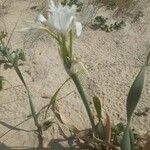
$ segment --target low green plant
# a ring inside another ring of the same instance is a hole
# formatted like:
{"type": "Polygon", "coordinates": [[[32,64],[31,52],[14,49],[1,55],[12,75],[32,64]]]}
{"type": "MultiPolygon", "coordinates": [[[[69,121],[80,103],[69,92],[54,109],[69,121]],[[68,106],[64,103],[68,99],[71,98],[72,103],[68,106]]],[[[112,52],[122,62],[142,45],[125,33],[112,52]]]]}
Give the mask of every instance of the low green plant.
{"type": "MultiPolygon", "coordinates": [[[[22,49],[17,49],[13,51],[8,47],[8,45],[9,39],[7,43],[4,42],[4,38],[8,35],[6,33],[2,32],[0,34],[0,56],[2,56],[6,63],[13,68],[23,84],[27,92],[30,106],[31,111],[33,119],[34,119],[35,126],[37,127],[38,136],[39,144],[39,148],[42,148],[43,146],[43,145],[42,128],[38,121],[38,120],[34,106],[33,102],[32,101],[30,92],[28,86],[27,86],[25,81],[19,68],[18,61],[20,60],[24,61],[25,59],[25,55],[22,49]]],[[[2,83],[3,79],[1,76],[0,81],[1,87],[2,89],[2,83]]]]}
{"type": "Polygon", "coordinates": [[[2,76],[0,76],[0,89],[1,91],[3,87],[4,77],[2,76]]]}
{"type": "Polygon", "coordinates": [[[119,123],[113,127],[112,128],[112,133],[111,133],[113,144],[114,145],[118,147],[121,145],[122,138],[123,134],[124,131],[126,126],[124,125],[126,124],[120,123],[119,123]]]}
{"type": "Polygon", "coordinates": [[[65,0],[61,3],[64,5],[73,6],[71,5],[76,5],[77,7],[77,11],[81,11],[81,10],[83,6],[83,2],[82,2],[79,0],[65,0]]]}
{"type": "Polygon", "coordinates": [[[101,29],[102,30],[106,32],[108,32],[117,31],[121,29],[126,25],[124,21],[123,20],[118,22],[114,22],[114,23],[109,25],[107,22],[108,18],[105,18],[101,16],[97,16],[96,18],[95,16],[94,22],[91,27],[93,30],[101,29]]]}

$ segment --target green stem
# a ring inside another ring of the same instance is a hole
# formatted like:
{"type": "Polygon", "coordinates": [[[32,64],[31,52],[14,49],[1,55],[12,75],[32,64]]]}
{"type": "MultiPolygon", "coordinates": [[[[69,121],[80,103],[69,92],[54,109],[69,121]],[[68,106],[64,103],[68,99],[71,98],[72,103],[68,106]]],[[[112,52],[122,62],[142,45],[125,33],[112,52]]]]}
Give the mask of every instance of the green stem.
{"type": "Polygon", "coordinates": [[[73,38],[72,29],[70,32],[70,49],[69,54],[70,52],[70,57],[72,60],[72,44],[73,38]]]}
{"type": "Polygon", "coordinates": [[[96,132],[96,128],[92,113],[88,103],[88,101],[85,94],[79,79],[77,74],[76,73],[72,73],[74,74],[70,75],[75,84],[80,95],[82,99],[84,105],[86,109],[88,116],[90,120],[91,125],[94,132],[95,134],[96,132]]]}
{"type": "Polygon", "coordinates": [[[73,72],[71,66],[72,68],[72,31],[70,31],[70,37],[69,46],[68,48],[67,45],[66,37],[62,36],[64,35],[61,36],[62,39],[61,43],[59,40],[60,50],[62,54],[61,56],[63,61],[64,67],[66,71],[71,78],[73,80],[80,95],[87,112],[88,116],[90,120],[91,125],[94,133],[96,136],[96,128],[92,113],[88,103],[88,101],[85,94],[79,79],[77,74],[73,72]],[[69,48],[69,51],[68,49],[69,48]]]}
{"type": "Polygon", "coordinates": [[[28,88],[22,75],[20,70],[19,69],[17,64],[14,64],[14,68],[16,72],[23,84],[27,92],[29,100],[31,112],[34,120],[35,125],[37,128],[38,136],[39,144],[39,148],[43,148],[43,141],[42,132],[42,128],[38,122],[38,121],[34,107],[31,97],[30,92],[28,88]]]}

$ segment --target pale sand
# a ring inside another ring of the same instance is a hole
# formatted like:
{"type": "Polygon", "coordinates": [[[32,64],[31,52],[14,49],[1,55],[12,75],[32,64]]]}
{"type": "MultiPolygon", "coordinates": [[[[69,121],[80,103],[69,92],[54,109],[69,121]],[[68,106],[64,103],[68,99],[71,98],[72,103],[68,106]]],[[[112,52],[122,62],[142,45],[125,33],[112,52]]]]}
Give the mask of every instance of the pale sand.
{"type": "MultiPolygon", "coordinates": [[[[81,79],[91,101],[92,94],[97,94],[102,102],[105,110],[111,118],[112,125],[121,121],[125,123],[126,119],[125,107],[128,91],[140,68],[144,63],[146,56],[150,49],[150,2],[147,0],[143,0],[136,9],[141,11],[145,14],[138,22],[131,24],[131,17],[125,17],[126,27],[120,31],[108,33],[100,30],[93,31],[88,27],[84,30],[81,37],[75,41],[74,49],[78,57],[82,58],[85,62],[85,66],[93,68],[89,70],[89,75],[85,74],[81,79]]],[[[68,77],[64,70],[59,57],[56,44],[51,40],[50,43],[46,38],[46,41],[37,41],[36,46],[32,47],[28,46],[30,42],[26,43],[25,52],[27,56],[27,61],[20,67],[27,83],[31,91],[33,100],[37,111],[39,110],[50,101],[41,97],[44,95],[52,96],[59,87],[68,77]]],[[[22,85],[13,69],[4,70],[2,65],[1,68],[1,73],[12,85],[17,87],[12,88],[8,83],[5,83],[4,88],[0,93],[0,136],[9,129],[4,123],[4,122],[12,126],[17,124],[24,120],[30,113],[28,101],[25,90],[22,86],[18,86],[16,85],[22,85]]],[[[81,100],[72,82],[69,82],[62,90],[58,97],[62,97],[72,91],[70,95],[60,100],[58,104],[61,113],[70,123],[75,125],[80,129],[84,129],[90,127],[90,124],[81,100]]],[[[8,32],[11,32],[21,12],[22,14],[16,29],[21,29],[24,25],[24,21],[33,19],[38,12],[29,8],[38,4],[31,1],[13,0],[6,13],[0,7],[1,18],[5,23],[8,32]]],[[[33,147],[37,146],[37,140],[36,135],[32,132],[18,131],[18,129],[11,132],[2,138],[0,140],[2,143],[0,149],[4,149],[3,144],[7,146],[26,146],[33,147]]],[[[145,84],[140,102],[136,111],[144,111],[145,107],[150,108],[150,101],[149,97],[150,93],[150,70],[147,66],[145,84]]],[[[141,116],[139,117],[135,115],[132,123],[133,127],[137,129],[137,131],[143,132],[150,131],[150,116],[148,111],[148,116],[141,116]]],[[[44,132],[45,140],[44,139],[45,146],[53,139],[62,138],[59,134],[56,126],[54,126],[54,134],[53,131],[53,127],[44,132]]],[[[23,40],[21,34],[15,31],[11,39],[11,45],[14,49],[19,47],[23,48],[23,40]]],[[[35,128],[32,118],[30,120],[17,128],[28,130],[36,129],[35,128]]],[[[99,12],[100,15],[111,16],[112,12],[102,8],[99,12]]],[[[57,149],[64,149],[59,145],[57,145],[57,149]]],[[[54,142],[52,149],[56,149],[54,142]]],[[[0,26],[4,26],[1,22],[0,26]]],[[[39,120],[43,120],[41,116],[39,120]]]]}

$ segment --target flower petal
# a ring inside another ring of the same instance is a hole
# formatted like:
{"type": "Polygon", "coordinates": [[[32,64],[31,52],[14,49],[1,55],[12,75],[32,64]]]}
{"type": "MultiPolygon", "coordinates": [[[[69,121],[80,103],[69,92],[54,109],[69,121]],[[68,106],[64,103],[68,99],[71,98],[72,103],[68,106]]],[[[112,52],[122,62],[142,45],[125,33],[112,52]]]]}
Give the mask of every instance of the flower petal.
{"type": "Polygon", "coordinates": [[[37,21],[43,23],[47,22],[46,18],[41,14],[40,13],[37,17],[37,21]]]}
{"type": "Polygon", "coordinates": [[[80,36],[81,34],[82,28],[82,24],[79,22],[75,22],[76,32],[77,36],[80,36]]]}
{"type": "Polygon", "coordinates": [[[76,5],[72,5],[70,9],[70,10],[73,16],[74,14],[75,16],[75,14],[77,10],[77,6],[76,5]]]}
{"type": "Polygon", "coordinates": [[[53,0],[48,0],[48,19],[47,19],[41,14],[39,14],[36,20],[37,25],[36,26],[32,26],[32,29],[41,29],[39,30],[46,28],[52,28],[52,30],[54,29],[59,33],[61,33],[65,35],[66,36],[69,31],[73,28],[75,28],[77,36],[80,36],[82,30],[82,26],[80,22],[76,22],[76,11],[77,7],[74,5],[73,4],[70,8],[68,5],[64,6],[59,3],[60,4],[56,7],[53,0]]]}
{"type": "Polygon", "coordinates": [[[51,25],[49,26],[53,25],[53,22],[51,13],[48,11],[48,25],[51,25]]]}
{"type": "Polygon", "coordinates": [[[55,6],[55,2],[54,4],[53,0],[48,0],[48,5],[49,9],[53,11],[53,9],[54,11],[56,7],[55,6]]]}

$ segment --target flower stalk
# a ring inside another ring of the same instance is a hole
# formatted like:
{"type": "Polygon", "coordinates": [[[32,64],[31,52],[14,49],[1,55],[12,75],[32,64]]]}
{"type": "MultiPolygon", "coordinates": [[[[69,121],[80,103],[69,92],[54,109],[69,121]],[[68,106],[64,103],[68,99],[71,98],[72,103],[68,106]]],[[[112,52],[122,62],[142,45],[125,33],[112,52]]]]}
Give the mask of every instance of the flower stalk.
{"type": "Polygon", "coordinates": [[[73,65],[72,61],[73,63],[72,54],[72,41],[73,43],[72,39],[73,35],[72,36],[72,31],[70,31],[70,37],[69,46],[68,44],[67,46],[68,42],[64,37],[65,36],[61,36],[62,41],[59,42],[60,48],[60,52],[63,54],[59,56],[63,59],[62,60],[64,65],[64,67],[67,73],[73,81],[79,93],[86,110],[87,113],[92,127],[94,133],[96,134],[96,127],[92,113],[89,105],[88,100],[85,94],[84,90],[77,74],[73,69],[73,65]]]}
{"type": "Polygon", "coordinates": [[[74,72],[71,76],[71,78],[76,86],[77,89],[80,95],[82,100],[87,112],[91,125],[94,132],[95,134],[96,132],[96,128],[92,113],[90,108],[88,102],[87,98],[83,89],[80,81],[77,74],[75,73],[74,72]]]}
{"type": "Polygon", "coordinates": [[[29,100],[30,107],[31,113],[33,117],[35,125],[37,128],[38,136],[39,146],[37,147],[42,148],[43,148],[43,135],[42,128],[38,121],[35,109],[31,98],[30,92],[28,88],[22,75],[20,69],[19,69],[17,64],[15,64],[13,65],[15,70],[17,74],[24,86],[27,92],[29,100]]]}
{"type": "Polygon", "coordinates": [[[69,49],[66,45],[66,41],[63,40],[63,45],[65,45],[60,47],[63,48],[59,50],[62,52],[62,57],[63,55],[62,59],[63,61],[64,67],[68,75],[70,76],[74,83],[79,93],[83,103],[85,107],[87,113],[90,120],[91,125],[94,132],[95,134],[96,132],[96,127],[95,125],[93,116],[89,105],[88,100],[86,96],[80,81],[78,76],[77,73],[74,72],[72,68],[73,67],[72,64],[72,42],[70,46],[69,44],[69,49]],[[68,53],[68,52],[71,52],[69,56],[68,53]]]}

